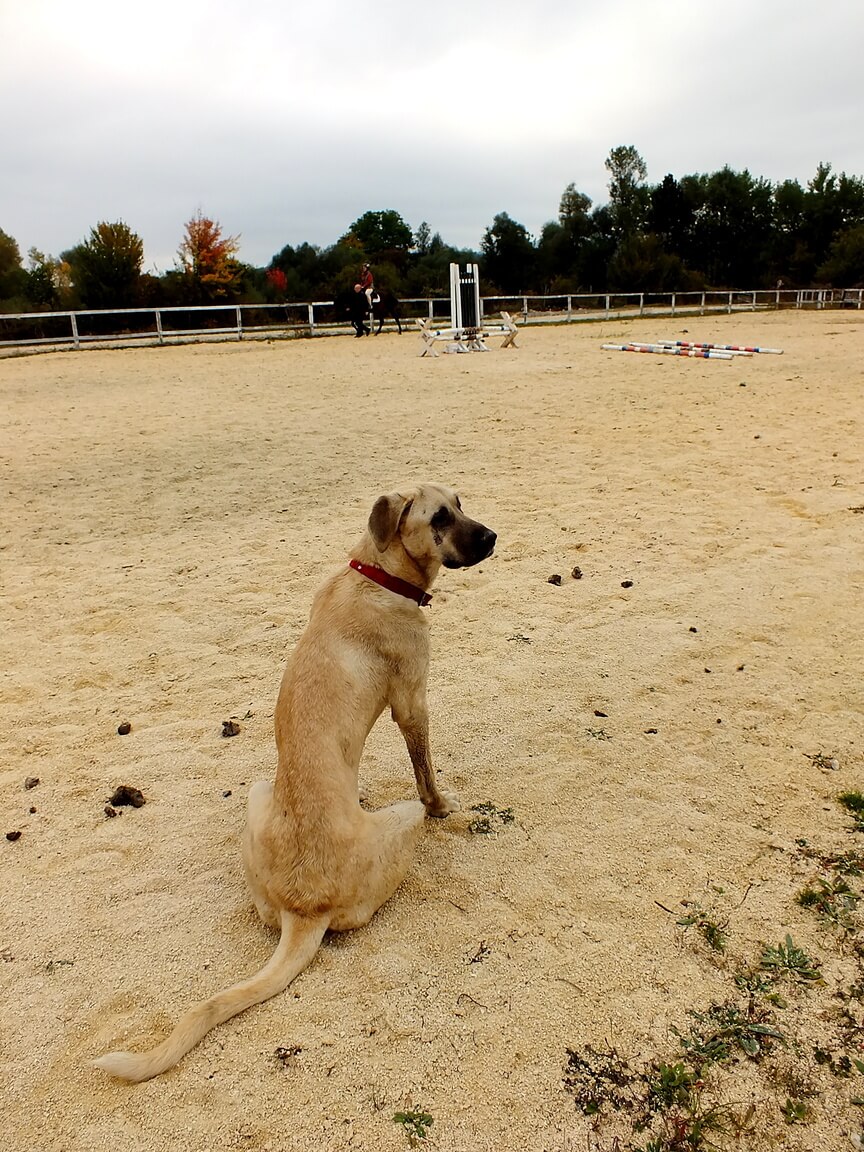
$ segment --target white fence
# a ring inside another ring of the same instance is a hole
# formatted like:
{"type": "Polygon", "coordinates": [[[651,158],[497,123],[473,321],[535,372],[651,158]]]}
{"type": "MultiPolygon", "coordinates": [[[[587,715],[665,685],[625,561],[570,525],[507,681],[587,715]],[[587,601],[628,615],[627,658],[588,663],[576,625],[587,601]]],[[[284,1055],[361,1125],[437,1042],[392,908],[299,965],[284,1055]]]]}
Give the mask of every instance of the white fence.
{"type": "MultiPolygon", "coordinates": [[[[12,314],[0,313],[0,349],[8,354],[23,350],[108,345],[160,345],[208,340],[281,338],[344,334],[350,330],[345,319],[336,315],[332,300],[307,303],[210,305],[185,307],[156,307],[113,310],[84,310],[12,314]]],[[[483,313],[520,312],[522,324],[563,323],[634,317],[787,309],[862,308],[863,289],[777,289],[771,290],[664,293],[619,293],[483,297],[480,306],[483,313]]],[[[400,302],[403,322],[418,316],[440,321],[449,316],[450,298],[411,298],[400,302]]]]}

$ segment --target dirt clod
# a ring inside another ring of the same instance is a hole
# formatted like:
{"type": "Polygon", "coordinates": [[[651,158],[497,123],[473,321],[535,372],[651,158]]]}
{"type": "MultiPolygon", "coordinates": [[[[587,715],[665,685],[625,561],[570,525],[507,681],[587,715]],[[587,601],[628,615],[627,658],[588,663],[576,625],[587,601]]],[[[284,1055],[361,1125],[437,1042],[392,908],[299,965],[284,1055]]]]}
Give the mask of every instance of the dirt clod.
{"type": "Polygon", "coordinates": [[[24,782],[24,790],[31,790],[39,785],[40,781],[40,777],[28,776],[24,782]]]}
{"type": "Polygon", "coordinates": [[[131,731],[131,723],[128,721],[123,721],[118,727],[117,731],[119,735],[128,735],[131,731]]]}
{"type": "Polygon", "coordinates": [[[13,831],[8,831],[6,834],[6,839],[11,842],[17,841],[21,836],[21,830],[15,830],[13,831]]]}
{"type": "Polygon", "coordinates": [[[222,721],[222,737],[232,737],[238,735],[242,729],[240,725],[235,719],[230,719],[222,721]]]}
{"type": "Polygon", "coordinates": [[[548,577],[547,582],[556,586],[560,586],[562,583],[562,578],[560,574],[553,574],[548,577]]]}
{"type": "Polygon", "coordinates": [[[138,788],[127,785],[120,785],[112,795],[108,803],[115,808],[121,806],[130,806],[138,808],[144,805],[146,801],[142,793],[138,788]]]}

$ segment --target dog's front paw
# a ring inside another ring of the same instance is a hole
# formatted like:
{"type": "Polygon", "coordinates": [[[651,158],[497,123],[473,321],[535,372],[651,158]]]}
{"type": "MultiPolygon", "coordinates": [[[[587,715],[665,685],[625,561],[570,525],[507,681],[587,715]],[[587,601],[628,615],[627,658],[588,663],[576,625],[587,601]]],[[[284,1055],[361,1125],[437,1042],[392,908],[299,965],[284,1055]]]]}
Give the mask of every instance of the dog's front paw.
{"type": "Polygon", "coordinates": [[[452,813],[459,811],[461,806],[458,798],[455,793],[445,792],[438,792],[431,802],[426,805],[426,809],[427,815],[437,818],[443,818],[452,813]]]}

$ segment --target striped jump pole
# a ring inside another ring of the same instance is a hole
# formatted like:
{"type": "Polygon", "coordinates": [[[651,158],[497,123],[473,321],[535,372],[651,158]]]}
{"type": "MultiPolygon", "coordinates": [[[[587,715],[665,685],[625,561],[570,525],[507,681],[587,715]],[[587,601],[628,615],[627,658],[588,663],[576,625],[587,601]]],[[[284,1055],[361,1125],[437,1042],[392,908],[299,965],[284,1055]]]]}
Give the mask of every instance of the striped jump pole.
{"type": "Polygon", "coordinates": [[[640,353],[650,353],[671,355],[695,358],[733,360],[736,356],[730,351],[716,351],[711,349],[681,348],[665,345],[634,344],[602,344],[603,350],[611,350],[640,353]]]}
{"type": "Polygon", "coordinates": [[[665,346],[681,347],[725,351],[742,354],[783,354],[783,350],[779,349],[753,346],[743,346],[693,342],[673,341],[657,341],[665,346]]]}
{"type": "Polygon", "coordinates": [[[654,342],[630,341],[631,346],[640,349],[661,350],[671,352],[687,353],[691,351],[698,355],[708,351],[716,352],[718,356],[722,352],[725,359],[727,354],[730,358],[740,357],[751,357],[753,352],[740,349],[735,350],[707,345],[689,344],[683,343],[679,344],[671,341],[658,341],[654,342]]]}

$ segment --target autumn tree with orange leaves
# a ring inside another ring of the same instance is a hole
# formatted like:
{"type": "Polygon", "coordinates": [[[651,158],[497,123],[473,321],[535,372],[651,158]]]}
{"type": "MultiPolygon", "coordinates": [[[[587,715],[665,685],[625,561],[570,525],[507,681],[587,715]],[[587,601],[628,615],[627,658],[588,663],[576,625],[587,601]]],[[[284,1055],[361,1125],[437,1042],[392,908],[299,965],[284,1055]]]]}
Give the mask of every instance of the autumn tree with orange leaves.
{"type": "Polygon", "coordinates": [[[242,267],[235,258],[239,248],[239,237],[223,237],[220,224],[203,215],[200,208],[195,216],[185,224],[185,234],[178,251],[179,269],[186,279],[192,296],[202,303],[227,299],[239,285],[242,273],[242,267]]]}

